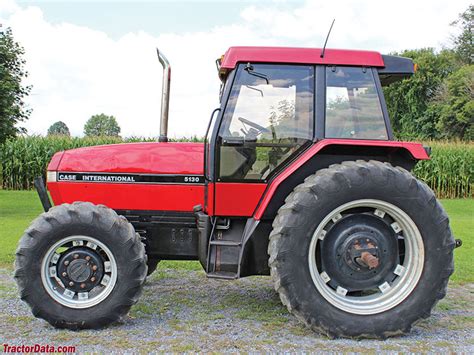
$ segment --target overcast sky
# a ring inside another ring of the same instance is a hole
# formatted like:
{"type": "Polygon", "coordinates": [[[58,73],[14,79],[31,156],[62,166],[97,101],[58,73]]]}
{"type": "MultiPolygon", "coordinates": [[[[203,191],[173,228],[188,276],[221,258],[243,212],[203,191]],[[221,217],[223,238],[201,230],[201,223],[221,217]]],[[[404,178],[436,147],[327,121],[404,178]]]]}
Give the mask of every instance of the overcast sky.
{"type": "Polygon", "coordinates": [[[12,27],[16,39],[25,47],[28,74],[27,83],[34,86],[27,103],[33,111],[31,117],[25,125],[29,134],[44,134],[52,123],[61,120],[68,125],[73,135],[82,135],[84,123],[92,114],[105,113],[116,117],[122,129],[122,136],[158,136],[161,87],[161,68],[156,57],[155,47],[159,47],[172,63],[172,73],[169,132],[171,136],[203,135],[211,112],[218,104],[219,82],[214,61],[231,45],[263,45],[321,47],[332,19],[337,18],[327,47],[334,48],[367,49],[386,53],[399,50],[426,47],[442,48],[450,45],[450,36],[457,34],[450,25],[470,4],[471,0],[387,1],[354,0],[310,1],[144,1],[140,2],[110,1],[24,1],[0,0],[0,23],[5,27],[12,27]]]}

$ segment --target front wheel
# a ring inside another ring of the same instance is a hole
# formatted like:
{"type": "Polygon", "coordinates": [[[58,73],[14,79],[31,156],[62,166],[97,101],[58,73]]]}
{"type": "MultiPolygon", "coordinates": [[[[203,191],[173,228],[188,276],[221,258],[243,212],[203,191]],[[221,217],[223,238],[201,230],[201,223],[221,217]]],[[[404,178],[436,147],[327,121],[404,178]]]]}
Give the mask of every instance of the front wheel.
{"type": "Polygon", "coordinates": [[[453,271],[453,254],[454,242],[446,214],[429,188],[406,171],[384,163],[357,161],[334,165],[309,177],[290,194],[275,219],[269,245],[271,274],[280,297],[289,310],[314,330],[323,332],[331,336],[384,338],[408,332],[413,324],[420,319],[428,317],[436,302],[445,296],[448,279],[453,271]]]}
{"type": "Polygon", "coordinates": [[[141,292],[147,272],[145,248],[129,222],[123,217],[119,216],[112,210],[104,206],[97,206],[90,203],[77,202],[71,205],[65,204],[57,206],[39,216],[26,231],[20,241],[16,254],[15,267],[15,278],[19,288],[21,297],[31,308],[34,315],[47,321],[55,327],[72,329],[99,328],[115,321],[127,313],[131,306],[136,303],[141,292]]]}

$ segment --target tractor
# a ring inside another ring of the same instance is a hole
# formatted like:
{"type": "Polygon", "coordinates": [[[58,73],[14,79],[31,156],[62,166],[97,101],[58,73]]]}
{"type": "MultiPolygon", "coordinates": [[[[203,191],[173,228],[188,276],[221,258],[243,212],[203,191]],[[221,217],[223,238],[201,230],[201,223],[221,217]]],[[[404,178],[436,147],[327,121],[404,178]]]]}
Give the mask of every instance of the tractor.
{"type": "Polygon", "coordinates": [[[209,278],[231,280],[253,275],[271,275],[276,292],[287,309],[309,328],[332,337],[384,338],[409,332],[413,324],[429,315],[436,303],[446,295],[448,280],[453,271],[453,251],[456,245],[446,213],[429,187],[410,172],[419,161],[429,159],[430,149],[420,143],[395,141],[382,90],[383,86],[410,77],[417,69],[411,59],[371,51],[280,47],[232,47],[216,62],[221,85],[219,107],[212,112],[203,143],[169,143],[167,135],[171,67],[163,53],[157,49],[159,61],[164,68],[159,141],[85,147],[56,153],[49,164],[44,178],[36,178],[35,185],[45,211],[26,230],[16,251],[15,276],[21,299],[31,307],[32,313],[55,327],[68,329],[101,328],[122,318],[138,300],[147,277],[161,260],[198,260],[209,278]]]}

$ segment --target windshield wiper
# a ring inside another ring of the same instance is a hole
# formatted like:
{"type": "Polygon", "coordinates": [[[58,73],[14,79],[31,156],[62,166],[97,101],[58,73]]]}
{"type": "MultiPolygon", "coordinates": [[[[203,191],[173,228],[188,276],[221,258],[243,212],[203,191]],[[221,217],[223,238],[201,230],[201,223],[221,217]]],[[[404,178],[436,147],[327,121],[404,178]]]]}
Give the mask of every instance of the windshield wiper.
{"type": "Polygon", "coordinates": [[[247,63],[246,67],[243,69],[249,74],[265,80],[268,86],[269,82],[268,77],[264,74],[256,72],[254,70],[253,66],[249,63],[247,63]]]}

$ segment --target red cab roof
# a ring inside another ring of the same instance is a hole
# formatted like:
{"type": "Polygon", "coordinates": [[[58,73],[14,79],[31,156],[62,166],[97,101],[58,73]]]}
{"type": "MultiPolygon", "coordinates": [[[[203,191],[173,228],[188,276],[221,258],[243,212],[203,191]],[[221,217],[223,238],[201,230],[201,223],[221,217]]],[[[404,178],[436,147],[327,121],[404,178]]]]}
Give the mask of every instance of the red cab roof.
{"type": "Polygon", "coordinates": [[[221,64],[221,69],[227,71],[234,68],[238,62],[250,62],[255,63],[259,62],[266,63],[313,64],[346,65],[368,66],[375,67],[384,67],[384,62],[381,54],[373,51],[330,49],[325,50],[324,58],[321,58],[322,49],[318,48],[302,48],[280,47],[230,47],[225,54],[221,64]]]}

